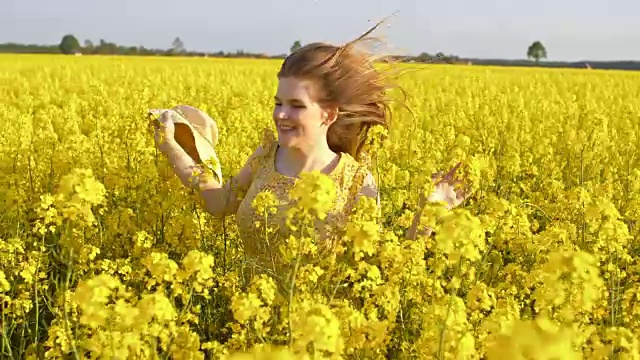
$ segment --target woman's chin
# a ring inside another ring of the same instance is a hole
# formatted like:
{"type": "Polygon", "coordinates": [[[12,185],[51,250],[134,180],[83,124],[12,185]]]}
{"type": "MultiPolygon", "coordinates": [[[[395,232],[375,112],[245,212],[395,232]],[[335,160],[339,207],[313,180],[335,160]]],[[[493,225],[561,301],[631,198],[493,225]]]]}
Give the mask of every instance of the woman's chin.
{"type": "Polygon", "coordinates": [[[287,131],[282,131],[278,130],[278,141],[280,146],[285,147],[290,147],[296,144],[296,139],[295,135],[287,131]]]}
{"type": "Polygon", "coordinates": [[[279,147],[284,148],[291,148],[295,147],[293,142],[284,140],[285,139],[280,138],[279,140],[278,138],[278,143],[279,147]]]}

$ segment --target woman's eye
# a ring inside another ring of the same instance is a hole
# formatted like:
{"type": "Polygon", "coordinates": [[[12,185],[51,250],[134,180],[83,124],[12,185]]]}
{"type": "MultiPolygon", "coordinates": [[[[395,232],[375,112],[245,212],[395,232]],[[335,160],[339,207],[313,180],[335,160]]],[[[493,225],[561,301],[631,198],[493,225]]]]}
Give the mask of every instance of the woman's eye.
{"type": "MultiPolygon", "coordinates": [[[[289,105],[290,107],[298,109],[302,109],[306,108],[305,104],[298,103],[294,103],[289,105]]],[[[282,102],[279,102],[277,101],[273,104],[277,107],[283,106],[282,102]]]]}

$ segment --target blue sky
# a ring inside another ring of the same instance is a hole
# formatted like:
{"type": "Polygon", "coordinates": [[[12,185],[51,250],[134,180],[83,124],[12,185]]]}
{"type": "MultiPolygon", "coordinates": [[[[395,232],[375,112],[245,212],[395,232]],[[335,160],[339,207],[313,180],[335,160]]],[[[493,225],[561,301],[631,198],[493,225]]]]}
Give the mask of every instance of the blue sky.
{"type": "Polygon", "coordinates": [[[455,0],[451,1],[415,0],[181,0],[2,0],[0,16],[0,42],[57,44],[65,33],[72,33],[82,42],[87,38],[96,43],[101,39],[125,45],[141,45],[154,48],[169,48],[174,38],[179,35],[188,50],[215,51],[234,51],[239,49],[272,54],[286,53],[293,41],[300,39],[303,43],[315,41],[345,42],[359,35],[375,22],[397,11],[390,23],[375,34],[382,35],[400,53],[417,55],[421,52],[453,54],[465,57],[525,59],[527,46],[535,40],[541,40],[548,50],[548,60],[640,60],[640,0],[455,0]]]}

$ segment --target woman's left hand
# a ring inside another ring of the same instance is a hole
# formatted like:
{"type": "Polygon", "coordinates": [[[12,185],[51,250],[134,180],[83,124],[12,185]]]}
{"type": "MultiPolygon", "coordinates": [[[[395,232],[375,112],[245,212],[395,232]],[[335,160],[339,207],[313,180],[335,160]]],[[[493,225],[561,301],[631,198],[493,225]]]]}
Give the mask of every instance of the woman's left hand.
{"type": "Polygon", "coordinates": [[[447,208],[451,209],[458,206],[470,196],[472,192],[462,180],[455,179],[456,172],[463,163],[459,162],[445,174],[439,172],[432,175],[432,180],[436,182],[434,191],[426,198],[423,193],[420,196],[420,208],[423,208],[428,202],[443,202],[447,204],[447,208]]]}

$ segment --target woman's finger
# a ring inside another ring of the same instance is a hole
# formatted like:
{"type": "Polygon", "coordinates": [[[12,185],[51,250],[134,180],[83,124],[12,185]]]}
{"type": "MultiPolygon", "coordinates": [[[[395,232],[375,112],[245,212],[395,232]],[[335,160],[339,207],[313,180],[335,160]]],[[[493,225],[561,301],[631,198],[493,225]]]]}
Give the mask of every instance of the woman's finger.
{"type": "Polygon", "coordinates": [[[161,124],[165,124],[173,119],[173,112],[172,110],[160,109],[150,109],[150,114],[157,116],[156,120],[161,126],[161,124]]]}
{"type": "Polygon", "coordinates": [[[150,119],[148,122],[148,126],[153,128],[157,130],[159,129],[159,124],[158,120],[154,118],[155,119],[150,119]]]}
{"type": "Polygon", "coordinates": [[[153,116],[158,117],[162,115],[162,114],[167,111],[163,109],[149,109],[148,112],[149,116],[153,116]]]}
{"type": "Polygon", "coordinates": [[[169,112],[163,112],[157,119],[160,124],[164,124],[168,121],[169,117],[169,112]]]}
{"type": "Polygon", "coordinates": [[[444,178],[449,180],[453,179],[454,176],[459,167],[461,166],[462,162],[459,162],[451,168],[446,174],[444,177],[444,178]]]}
{"type": "Polygon", "coordinates": [[[456,196],[464,200],[470,197],[473,192],[474,192],[473,189],[469,188],[465,189],[463,188],[461,189],[457,189],[456,192],[456,196]]]}

